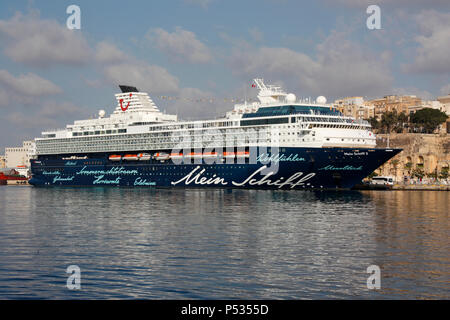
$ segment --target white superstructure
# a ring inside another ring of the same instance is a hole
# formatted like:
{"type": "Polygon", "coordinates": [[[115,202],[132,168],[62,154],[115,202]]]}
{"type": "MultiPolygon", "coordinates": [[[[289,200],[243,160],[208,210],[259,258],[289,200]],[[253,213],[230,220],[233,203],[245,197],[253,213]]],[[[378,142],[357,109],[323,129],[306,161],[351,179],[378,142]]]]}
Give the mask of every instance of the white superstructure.
{"type": "Polygon", "coordinates": [[[296,147],[365,147],[370,148],[375,147],[376,140],[368,122],[344,116],[327,104],[325,97],[318,97],[314,103],[309,100],[298,100],[294,94],[285,92],[278,86],[265,85],[262,79],[255,79],[254,84],[259,90],[258,101],[235,105],[234,110],[228,112],[224,118],[207,121],[178,121],[177,116],[163,113],[159,110],[147,93],[138,92],[137,88],[121,86],[122,93],[116,94],[117,106],[113,113],[107,118],[105,110],[100,110],[98,119],[79,120],[61,130],[43,132],[41,138],[36,138],[36,155],[103,153],[138,151],[151,151],[170,150],[176,148],[198,148],[263,146],[296,147]]]}

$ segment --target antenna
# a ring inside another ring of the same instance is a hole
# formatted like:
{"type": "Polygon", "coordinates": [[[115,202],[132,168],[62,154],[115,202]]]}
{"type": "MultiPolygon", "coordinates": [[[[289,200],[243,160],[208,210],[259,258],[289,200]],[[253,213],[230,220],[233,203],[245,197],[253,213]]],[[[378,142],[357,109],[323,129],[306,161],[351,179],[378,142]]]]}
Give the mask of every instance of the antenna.
{"type": "Polygon", "coordinates": [[[248,86],[244,85],[244,102],[246,106],[247,102],[247,89],[246,91],[247,87],[248,86]]]}
{"type": "Polygon", "coordinates": [[[267,90],[267,88],[265,84],[264,83],[263,79],[259,78],[255,78],[254,81],[257,86],[260,90],[267,90]]]}

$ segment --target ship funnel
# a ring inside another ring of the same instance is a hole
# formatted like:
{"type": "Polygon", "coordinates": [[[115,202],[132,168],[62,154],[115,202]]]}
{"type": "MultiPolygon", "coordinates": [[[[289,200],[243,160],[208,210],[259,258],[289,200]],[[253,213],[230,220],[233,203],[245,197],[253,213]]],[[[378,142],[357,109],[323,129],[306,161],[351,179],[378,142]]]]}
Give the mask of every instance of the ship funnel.
{"type": "Polygon", "coordinates": [[[132,86],[120,85],[119,86],[120,90],[121,88],[122,93],[137,92],[139,92],[137,88],[132,86]]]}

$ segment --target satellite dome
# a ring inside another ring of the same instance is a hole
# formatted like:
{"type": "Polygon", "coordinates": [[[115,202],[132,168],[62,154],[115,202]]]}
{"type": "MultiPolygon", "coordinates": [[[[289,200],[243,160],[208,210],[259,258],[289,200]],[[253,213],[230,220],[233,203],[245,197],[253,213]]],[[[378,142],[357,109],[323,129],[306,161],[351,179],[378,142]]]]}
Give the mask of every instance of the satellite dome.
{"type": "Polygon", "coordinates": [[[291,93],[290,93],[286,95],[286,100],[288,103],[292,103],[296,101],[296,97],[295,94],[291,93]]]}
{"type": "Polygon", "coordinates": [[[319,104],[326,104],[327,100],[324,96],[319,96],[318,98],[317,96],[316,103],[319,104]]]}
{"type": "Polygon", "coordinates": [[[100,118],[103,118],[104,117],[106,113],[105,110],[99,110],[98,114],[100,118]]]}

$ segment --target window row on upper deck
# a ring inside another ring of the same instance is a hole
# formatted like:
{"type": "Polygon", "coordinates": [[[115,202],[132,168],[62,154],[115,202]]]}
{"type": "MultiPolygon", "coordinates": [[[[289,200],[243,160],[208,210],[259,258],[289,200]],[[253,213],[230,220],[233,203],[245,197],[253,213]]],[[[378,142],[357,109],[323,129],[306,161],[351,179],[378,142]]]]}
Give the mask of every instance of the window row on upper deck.
{"type": "Polygon", "coordinates": [[[249,126],[266,125],[279,124],[301,122],[317,122],[326,123],[341,124],[358,125],[369,126],[368,121],[355,120],[350,119],[352,118],[340,117],[328,117],[306,116],[299,116],[295,117],[276,117],[268,118],[270,117],[255,119],[244,119],[240,121],[241,126],[249,126]]]}
{"type": "Polygon", "coordinates": [[[338,116],[342,116],[342,113],[335,109],[330,107],[311,106],[305,105],[286,105],[282,106],[260,107],[256,112],[243,114],[243,118],[267,117],[288,115],[297,114],[325,115],[338,116]]]}

